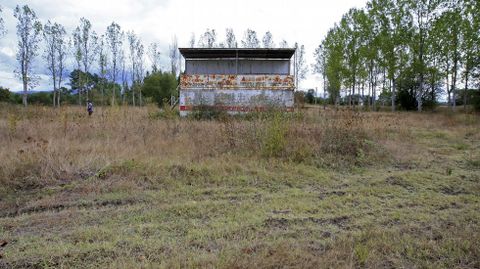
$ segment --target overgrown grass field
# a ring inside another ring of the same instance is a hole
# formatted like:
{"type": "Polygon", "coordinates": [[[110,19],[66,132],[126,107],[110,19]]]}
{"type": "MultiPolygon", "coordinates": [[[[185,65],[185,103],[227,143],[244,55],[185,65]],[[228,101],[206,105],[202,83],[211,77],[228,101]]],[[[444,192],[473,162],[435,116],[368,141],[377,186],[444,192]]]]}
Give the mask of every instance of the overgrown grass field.
{"type": "Polygon", "coordinates": [[[2,104],[0,108],[0,239],[9,242],[1,251],[0,268],[480,268],[480,120],[477,114],[364,112],[311,108],[284,115],[276,112],[238,117],[220,116],[215,120],[181,119],[171,112],[160,112],[154,107],[133,108],[129,107],[97,108],[92,117],[88,117],[83,109],[76,107],[50,108],[33,106],[26,109],[2,104]]]}

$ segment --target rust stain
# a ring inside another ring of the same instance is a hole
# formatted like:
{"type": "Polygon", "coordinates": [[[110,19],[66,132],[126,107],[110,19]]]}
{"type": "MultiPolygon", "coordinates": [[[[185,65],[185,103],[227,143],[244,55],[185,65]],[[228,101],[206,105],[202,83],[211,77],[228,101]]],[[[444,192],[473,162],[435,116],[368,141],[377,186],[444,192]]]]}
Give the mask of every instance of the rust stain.
{"type": "Polygon", "coordinates": [[[289,75],[220,75],[216,74],[208,75],[201,75],[197,74],[193,75],[184,74],[181,76],[180,83],[181,89],[197,89],[201,88],[216,89],[245,89],[249,88],[256,89],[278,89],[291,90],[295,89],[293,76],[289,75]]]}

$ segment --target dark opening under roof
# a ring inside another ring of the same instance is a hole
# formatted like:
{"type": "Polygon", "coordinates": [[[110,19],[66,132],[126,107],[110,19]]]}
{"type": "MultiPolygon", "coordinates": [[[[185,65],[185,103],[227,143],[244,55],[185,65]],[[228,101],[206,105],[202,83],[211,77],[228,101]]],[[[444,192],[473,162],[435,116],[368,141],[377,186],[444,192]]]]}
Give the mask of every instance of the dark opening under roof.
{"type": "Polygon", "coordinates": [[[290,59],[295,52],[295,48],[179,48],[180,53],[187,59],[192,58],[234,58],[238,56],[240,58],[256,58],[279,59],[290,59]]]}

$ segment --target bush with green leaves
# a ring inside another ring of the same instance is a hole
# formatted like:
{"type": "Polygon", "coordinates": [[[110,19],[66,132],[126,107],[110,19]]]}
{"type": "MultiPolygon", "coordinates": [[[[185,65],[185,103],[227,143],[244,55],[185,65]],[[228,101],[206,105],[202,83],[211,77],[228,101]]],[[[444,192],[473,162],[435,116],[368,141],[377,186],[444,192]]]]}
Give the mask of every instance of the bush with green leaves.
{"type": "Polygon", "coordinates": [[[272,116],[267,125],[265,131],[263,138],[262,148],[262,152],[264,156],[271,157],[279,157],[283,155],[285,151],[287,144],[287,133],[288,129],[287,120],[283,112],[274,111],[276,112],[271,112],[272,116]]]}
{"type": "Polygon", "coordinates": [[[161,107],[165,104],[164,101],[166,100],[170,100],[171,96],[178,96],[177,87],[178,83],[176,77],[172,74],[168,72],[154,72],[146,77],[144,80],[144,84],[142,88],[142,92],[146,98],[150,97],[157,105],[161,107]]]}
{"type": "Polygon", "coordinates": [[[10,101],[10,96],[11,96],[10,92],[8,88],[0,87],[0,102],[6,102],[10,101]]]}

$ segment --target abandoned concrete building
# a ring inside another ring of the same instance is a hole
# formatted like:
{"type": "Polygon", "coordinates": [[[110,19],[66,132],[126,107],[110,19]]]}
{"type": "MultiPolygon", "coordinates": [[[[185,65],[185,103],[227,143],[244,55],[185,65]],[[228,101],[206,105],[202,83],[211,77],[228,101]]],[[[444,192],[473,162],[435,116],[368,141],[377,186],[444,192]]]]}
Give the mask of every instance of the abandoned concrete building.
{"type": "Polygon", "coordinates": [[[180,97],[179,106],[181,115],[186,116],[189,112],[199,109],[212,109],[225,111],[229,113],[241,113],[253,111],[263,111],[273,107],[287,111],[293,111],[295,83],[293,68],[291,62],[296,49],[254,49],[240,48],[236,49],[218,48],[179,48],[180,52],[185,59],[185,71],[180,78],[180,97]]]}

